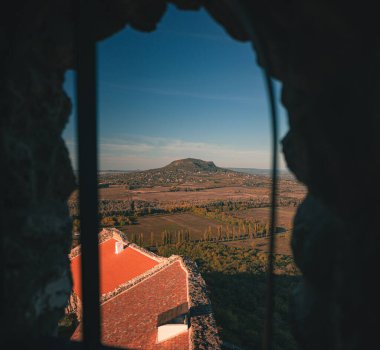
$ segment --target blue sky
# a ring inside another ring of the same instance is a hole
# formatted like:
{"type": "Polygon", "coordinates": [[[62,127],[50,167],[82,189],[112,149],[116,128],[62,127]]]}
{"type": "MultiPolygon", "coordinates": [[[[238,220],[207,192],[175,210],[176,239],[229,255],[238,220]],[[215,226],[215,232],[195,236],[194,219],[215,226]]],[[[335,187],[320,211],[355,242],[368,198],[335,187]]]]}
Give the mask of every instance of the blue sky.
{"type": "MultiPolygon", "coordinates": [[[[220,26],[211,19],[205,11],[189,12],[179,11],[171,6],[154,33],[142,33],[128,28],[98,44],[98,108],[99,166],[101,170],[112,169],[126,170],[155,168],[163,166],[176,159],[191,157],[214,161],[218,166],[231,167],[270,168],[270,136],[268,106],[261,72],[256,63],[256,57],[249,44],[237,42],[229,37],[220,26]]],[[[76,169],[75,113],[73,113],[63,135],[76,169]]],[[[66,74],[65,89],[72,100],[75,111],[74,75],[71,71],[66,74]]],[[[286,130],[285,113],[281,109],[280,118],[281,136],[286,130]]],[[[285,167],[281,159],[280,166],[285,167]]]]}

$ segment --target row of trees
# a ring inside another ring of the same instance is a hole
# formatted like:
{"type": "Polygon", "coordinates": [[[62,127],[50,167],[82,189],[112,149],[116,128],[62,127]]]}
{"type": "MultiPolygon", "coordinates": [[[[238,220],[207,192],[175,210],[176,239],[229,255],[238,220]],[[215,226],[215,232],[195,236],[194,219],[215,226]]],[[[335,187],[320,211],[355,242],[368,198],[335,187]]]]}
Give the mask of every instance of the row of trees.
{"type": "Polygon", "coordinates": [[[155,247],[171,244],[179,244],[185,242],[222,242],[238,240],[251,239],[262,237],[266,237],[268,234],[268,225],[257,223],[249,225],[238,227],[223,226],[221,225],[214,230],[209,226],[203,233],[203,235],[196,235],[188,230],[181,230],[173,231],[165,230],[158,234],[151,232],[149,236],[143,233],[131,233],[127,235],[130,241],[141,246],[155,247]]]}
{"type": "Polygon", "coordinates": [[[191,241],[191,235],[189,230],[179,230],[174,232],[163,230],[159,236],[155,235],[152,231],[150,234],[149,239],[142,233],[132,233],[128,235],[128,239],[132,242],[137,244],[141,246],[148,246],[152,247],[156,246],[156,247],[169,244],[177,244],[183,242],[187,242],[191,241]]]}

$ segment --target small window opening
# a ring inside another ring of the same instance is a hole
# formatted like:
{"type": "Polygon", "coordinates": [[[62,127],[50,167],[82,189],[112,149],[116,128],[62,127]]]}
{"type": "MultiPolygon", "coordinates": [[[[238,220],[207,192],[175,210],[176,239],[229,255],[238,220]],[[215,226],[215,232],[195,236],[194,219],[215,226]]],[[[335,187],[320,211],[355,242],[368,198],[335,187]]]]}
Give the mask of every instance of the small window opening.
{"type": "Polygon", "coordinates": [[[181,334],[188,331],[189,325],[189,317],[188,304],[184,303],[159,315],[157,321],[157,343],[159,343],[168,340],[181,334]]]}

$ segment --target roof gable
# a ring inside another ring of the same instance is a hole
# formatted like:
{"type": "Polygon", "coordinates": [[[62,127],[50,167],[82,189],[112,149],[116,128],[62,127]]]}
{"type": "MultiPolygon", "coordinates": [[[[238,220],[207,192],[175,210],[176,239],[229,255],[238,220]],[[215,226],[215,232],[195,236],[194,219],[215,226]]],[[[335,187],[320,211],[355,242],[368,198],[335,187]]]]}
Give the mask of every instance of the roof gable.
{"type": "MultiPolygon", "coordinates": [[[[188,300],[187,273],[180,259],[176,259],[152,275],[146,278],[136,285],[106,301],[101,306],[102,318],[102,342],[107,345],[117,346],[135,349],[180,349],[184,350],[189,349],[189,331],[183,334],[159,344],[157,344],[157,323],[160,315],[168,311],[173,310],[179,306],[184,305],[183,311],[188,308],[188,300]]],[[[72,336],[72,340],[80,340],[82,336],[81,324],[72,336]]]]}
{"type": "MultiPolygon", "coordinates": [[[[111,292],[120,285],[129,281],[144,273],[158,265],[164,259],[156,256],[133,244],[131,244],[127,241],[118,239],[113,236],[108,236],[103,242],[99,244],[100,274],[100,296],[111,292]],[[124,249],[118,254],[115,253],[115,244],[118,242],[124,242],[124,249]]],[[[80,251],[71,259],[71,269],[73,280],[73,290],[80,299],[82,294],[81,287],[81,256],[80,251]]],[[[101,242],[101,237],[99,237],[101,242]]]]}

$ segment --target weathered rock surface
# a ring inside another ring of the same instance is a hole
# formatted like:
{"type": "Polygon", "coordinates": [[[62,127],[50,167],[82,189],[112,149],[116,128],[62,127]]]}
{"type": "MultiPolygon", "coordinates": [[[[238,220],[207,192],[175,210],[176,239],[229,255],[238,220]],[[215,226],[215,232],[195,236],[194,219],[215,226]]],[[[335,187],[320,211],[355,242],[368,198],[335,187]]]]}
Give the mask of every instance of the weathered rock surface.
{"type": "Polygon", "coordinates": [[[22,336],[35,337],[54,333],[57,321],[63,314],[62,309],[66,304],[71,287],[71,281],[67,253],[70,247],[71,221],[68,215],[66,200],[74,188],[74,179],[67,151],[61,136],[62,132],[72,105],[62,88],[64,69],[60,64],[60,56],[48,42],[29,37],[24,41],[14,33],[14,41],[10,43],[8,60],[2,56],[2,78],[0,86],[1,124],[1,145],[2,183],[1,200],[2,220],[1,227],[3,244],[2,259],[5,268],[4,273],[3,324],[1,338],[16,338],[22,336]]]}

